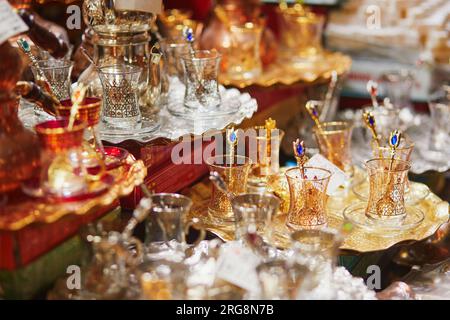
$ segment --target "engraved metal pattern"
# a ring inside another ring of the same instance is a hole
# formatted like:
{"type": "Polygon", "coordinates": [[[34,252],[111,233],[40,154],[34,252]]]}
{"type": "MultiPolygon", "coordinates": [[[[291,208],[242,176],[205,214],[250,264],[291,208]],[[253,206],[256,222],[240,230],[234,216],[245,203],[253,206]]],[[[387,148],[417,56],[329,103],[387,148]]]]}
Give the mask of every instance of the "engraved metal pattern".
{"type": "Polygon", "coordinates": [[[103,111],[106,116],[116,118],[121,118],[134,117],[139,115],[139,111],[137,103],[136,88],[133,88],[129,82],[124,79],[118,81],[114,80],[111,82],[105,81],[103,91],[104,89],[104,98],[105,102],[103,111]]]}

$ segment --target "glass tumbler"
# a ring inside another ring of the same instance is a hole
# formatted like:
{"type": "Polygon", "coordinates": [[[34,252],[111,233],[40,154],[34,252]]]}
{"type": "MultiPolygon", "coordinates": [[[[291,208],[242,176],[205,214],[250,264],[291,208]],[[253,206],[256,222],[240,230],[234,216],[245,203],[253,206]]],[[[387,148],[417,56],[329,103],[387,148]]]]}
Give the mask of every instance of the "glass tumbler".
{"type": "MultiPolygon", "coordinates": [[[[71,74],[73,66],[73,62],[66,60],[49,59],[51,60],[42,60],[38,61],[38,65],[43,72],[49,83],[53,92],[58,100],[62,100],[70,98],[71,94],[71,74]]],[[[42,81],[36,68],[32,65],[31,69],[33,73],[36,83],[42,87],[46,87],[42,85],[42,81]]]]}
{"type": "Polygon", "coordinates": [[[184,39],[180,38],[176,38],[174,39],[164,39],[159,41],[163,55],[163,69],[162,67],[163,76],[161,77],[162,81],[160,102],[164,105],[168,103],[168,95],[170,87],[170,79],[174,78],[178,79],[182,84],[184,80],[184,70],[181,58],[182,55],[188,52],[189,46],[184,39]]]}
{"type": "Polygon", "coordinates": [[[100,67],[99,74],[103,89],[103,98],[102,119],[103,123],[112,128],[126,129],[138,127],[141,123],[141,114],[138,103],[138,84],[142,68],[131,65],[119,64],[100,67]]]}
{"type": "MultiPolygon", "coordinates": [[[[210,172],[217,171],[226,184],[229,192],[231,195],[235,196],[246,192],[248,175],[251,167],[251,160],[247,157],[237,155],[233,157],[229,155],[219,155],[209,158],[205,161],[209,167],[210,172]]],[[[229,196],[221,190],[217,189],[213,183],[212,196],[208,207],[208,211],[211,217],[221,222],[226,222],[233,223],[235,220],[229,196]]]]}
{"type": "Polygon", "coordinates": [[[352,177],[353,169],[351,158],[351,141],[353,125],[348,122],[323,122],[320,131],[316,126],[313,131],[321,154],[325,156],[327,159],[352,177]]]}
{"type": "Polygon", "coordinates": [[[430,98],[428,103],[430,111],[432,127],[429,137],[429,146],[428,150],[424,152],[429,154],[428,158],[434,158],[439,161],[448,161],[449,158],[448,145],[450,133],[450,94],[442,90],[433,94],[430,98]]]}
{"type": "Polygon", "coordinates": [[[327,221],[326,208],[327,196],[326,192],[331,175],[330,171],[321,168],[309,167],[304,167],[303,172],[300,168],[296,167],[286,171],[286,176],[288,181],[290,197],[290,205],[286,223],[288,227],[293,229],[306,228],[313,228],[325,225],[327,221]]]}
{"type": "Polygon", "coordinates": [[[229,27],[230,35],[230,45],[227,52],[225,71],[227,78],[233,80],[249,80],[254,79],[260,75],[262,71],[262,65],[260,55],[260,47],[263,30],[263,26],[249,22],[242,25],[233,25],[229,27]]]}
{"type": "Polygon", "coordinates": [[[280,204],[280,200],[276,197],[270,194],[254,193],[244,194],[238,195],[231,200],[232,207],[234,212],[235,220],[235,236],[237,240],[241,239],[248,231],[253,229],[259,235],[268,243],[272,243],[272,223],[274,215],[276,214],[280,204]]]}
{"type": "Polygon", "coordinates": [[[366,162],[366,166],[369,176],[369,197],[366,210],[367,217],[381,221],[394,222],[403,220],[406,216],[406,210],[404,198],[405,188],[407,180],[407,175],[410,168],[410,162],[397,159],[382,158],[372,159],[366,162]]]}
{"type": "Polygon", "coordinates": [[[316,60],[323,51],[321,43],[324,23],[324,17],[318,15],[293,8],[288,8],[286,9],[281,9],[278,14],[280,22],[281,34],[280,40],[281,54],[284,58],[295,63],[299,63],[316,60]]]}
{"type": "Polygon", "coordinates": [[[184,68],[184,80],[185,88],[184,105],[189,108],[196,109],[203,108],[207,110],[217,107],[221,102],[221,98],[219,90],[218,73],[221,56],[218,51],[213,49],[214,50],[197,50],[185,54],[181,57],[184,68]]]}
{"type": "Polygon", "coordinates": [[[151,195],[152,205],[151,211],[146,221],[146,231],[145,242],[148,246],[151,243],[156,242],[160,243],[175,240],[181,243],[186,243],[185,237],[189,228],[190,228],[193,223],[192,221],[188,221],[187,216],[192,205],[192,200],[185,196],[177,194],[163,193],[151,195]]]}

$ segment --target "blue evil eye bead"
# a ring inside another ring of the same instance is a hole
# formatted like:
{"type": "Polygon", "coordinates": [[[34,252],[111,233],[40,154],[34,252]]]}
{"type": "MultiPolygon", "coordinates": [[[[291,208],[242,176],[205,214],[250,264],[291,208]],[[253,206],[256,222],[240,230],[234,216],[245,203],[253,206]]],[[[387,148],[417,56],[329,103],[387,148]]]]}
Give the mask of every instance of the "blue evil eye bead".
{"type": "Polygon", "coordinates": [[[392,148],[397,148],[400,143],[401,137],[401,135],[400,131],[396,130],[392,132],[390,138],[389,143],[392,148]]]}

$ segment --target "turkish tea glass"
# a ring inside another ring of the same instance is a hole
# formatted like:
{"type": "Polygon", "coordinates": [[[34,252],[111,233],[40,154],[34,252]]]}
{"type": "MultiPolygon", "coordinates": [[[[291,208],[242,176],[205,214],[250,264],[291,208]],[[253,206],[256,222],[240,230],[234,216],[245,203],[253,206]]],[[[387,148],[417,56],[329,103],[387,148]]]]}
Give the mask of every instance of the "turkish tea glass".
{"type": "Polygon", "coordinates": [[[248,231],[255,232],[263,238],[267,243],[272,243],[272,224],[273,218],[277,212],[281,201],[276,197],[270,194],[254,193],[248,193],[235,196],[231,201],[235,219],[235,239],[240,240],[248,231]]]}
{"type": "Polygon", "coordinates": [[[353,169],[351,157],[351,141],[353,125],[348,122],[325,122],[321,124],[321,130],[315,127],[313,131],[321,154],[342,170],[351,176],[353,175],[353,169]]]}
{"type": "Polygon", "coordinates": [[[429,146],[428,150],[423,152],[429,154],[429,158],[434,158],[438,161],[448,161],[449,158],[448,147],[450,132],[450,98],[448,92],[441,91],[432,95],[429,101],[429,106],[431,117],[432,128],[429,137],[429,146]]]}
{"type": "Polygon", "coordinates": [[[188,228],[193,224],[186,219],[192,205],[192,200],[185,196],[177,194],[163,193],[151,195],[152,204],[151,211],[146,221],[146,231],[145,242],[147,245],[153,242],[167,242],[173,240],[183,243],[186,242],[185,238],[188,228]]]}
{"type": "Polygon", "coordinates": [[[283,130],[277,129],[270,130],[270,135],[266,129],[256,129],[255,134],[251,134],[248,138],[248,155],[252,161],[253,165],[249,177],[249,187],[258,189],[259,188],[266,188],[268,177],[278,174],[280,169],[279,161],[280,145],[285,134],[283,130]]]}
{"type": "Polygon", "coordinates": [[[138,103],[138,90],[139,80],[141,73],[141,68],[132,65],[122,64],[117,64],[100,67],[99,74],[103,89],[103,97],[102,122],[111,128],[128,129],[138,128],[141,123],[141,114],[138,103]]]}
{"type": "Polygon", "coordinates": [[[402,221],[406,216],[406,210],[404,198],[405,190],[405,186],[407,179],[408,171],[410,168],[410,162],[398,159],[384,158],[379,158],[366,161],[366,166],[369,176],[369,197],[366,209],[366,216],[379,221],[388,223],[402,221]]]}
{"type": "Polygon", "coordinates": [[[182,84],[184,80],[184,68],[182,63],[181,56],[188,52],[189,46],[185,40],[181,38],[176,38],[174,39],[164,39],[159,42],[163,55],[162,59],[163,61],[163,71],[161,89],[161,96],[160,100],[163,105],[167,104],[168,100],[168,95],[170,88],[170,79],[174,78],[178,79],[182,84]]]}
{"type": "Polygon", "coordinates": [[[331,172],[323,168],[309,167],[304,167],[302,171],[300,168],[295,167],[286,171],[286,175],[289,187],[290,199],[290,205],[286,223],[288,227],[293,229],[306,228],[314,228],[324,226],[327,222],[326,206],[327,198],[327,188],[331,176],[331,172]]]}
{"type": "Polygon", "coordinates": [[[218,76],[219,66],[221,56],[219,52],[213,49],[214,50],[198,50],[185,54],[181,57],[184,68],[184,80],[185,88],[184,105],[189,108],[196,109],[203,108],[207,110],[217,107],[221,102],[221,98],[219,90],[218,76]]]}
{"type": "MultiPolygon", "coordinates": [[[[228,192],[234,196],[247,192],[247,180],[251,166],[251,162],[250,158],[238,155],[234,156],[226,155],[218,155],[213,157],[208,158],[206,162],[209,167],[210,172],[216,171],[222,178],[226,184],[228,189],[228,192]]],[[[233,223],[235,219],[231,204],[231,200],[227,194],[220,190],[213,184],[212,195],[208,207],[208,211],[211,217],[219,221],[233,223]]]]}
{"type": "Polygon", "coordinates": [[[261,298],[268,300],[285,300],[289,299],[289,274],[287,266],[285,260],[275,260],[266,262],[259,265],[256,269],[261,289],[261,298]]]}
{"type": "Polygon", "coordinates": [[[310,292],[320,284],[324,282],[332,285],[332,277],[337,261],[338,250],[342,240],[340,235],[336,230],[328,228],[320,229],[304,229],[296,231],[291,234],[291,240],[292,244],[291,249],[293,252],[293,260],[298,264],[307,267],[310,271],[293,297],[297,299],[311,299],[310,292]]]}
{"type": "Polygon", "coordinates": [[[254,79],[260,75],[262,71],[262,65],[260,55],[260,47],[263,30],[263,26],[249,22],[241,26],[234,25],[230,26],[230,45],[227,51],[225,73],[226,78],[232,80],[249,80],[254,79]]]}
{"type": "Polygon", "coordinates": [[[321,43],[324,23],[324,17],[318,15],[293,8],[281,9],[278,15],[280,20],[281,36],[280,40],[281,54],[283,58],[296,63],[302,63],[315,60],[320,56],[323,51],[321,43]]]}
{"type": "MultiPolygon", "coordinates": [[[[38,61],[38,66],[43,72],[48,81],[53,92],[58,100],[62,100],[70,98],[71,94],[71,74],[73,66],[73,62],[66,60],[49,59],[51,60],[42,60],[38,61]]],[[[37,69],[33,66],[30,67],[32,71],[36,82],[41,87],[45,88],[45,86],[42,82],[42,80],[37,69]]]]}

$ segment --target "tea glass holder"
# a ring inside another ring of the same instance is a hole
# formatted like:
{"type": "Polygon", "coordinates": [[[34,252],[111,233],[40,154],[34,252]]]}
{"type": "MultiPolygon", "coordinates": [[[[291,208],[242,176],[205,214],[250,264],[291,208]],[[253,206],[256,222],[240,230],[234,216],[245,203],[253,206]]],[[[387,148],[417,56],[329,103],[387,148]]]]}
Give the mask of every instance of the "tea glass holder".
{"type": "MultiPolygon", "coordinates": [[[[57,99],[61,101],[62,100],[70,98],[71,94],[71,74],[73,67],[73,62],[67,60],[52,59],[48,60],[40,60],[37,62],[39,67],[43,72],[49,82],[51,88],[57,99]]],[[[42,87],[46,87],[40,82],[42,81],[40,78],[39,73],[35,66],[30,66],[33,73],[36,83],[42,87]]]]}
{"type": "Polygon", "coordinates": [[[389,234],[412,228],[418,225],[422,222],[424,217],[422,212],[414,206],[408,207],[405,204],[405,187],[407,180],[407,175],[410,168],[410,162],[397,159],[392,158],[380,158],[372,159],[366,162],[366,166],[369,177],[369,195],[367,203],[360,203],[352,204],[344,210],[344,217],[349,221],[356,226],[372,230],[387,231],[382,234],[389,237],[389,234]]]}
{"type": "Polygon", "coordinates": [[[225,75],[228,80],[251,80],[256,78],[262,74],[262,64],[260,56],[260,49],[263,27],[258,24],[249,22],[242,25],[232,25],[229,27],[230,35],[230,43],[224,63],[225,75]]]}
{"type": "Polygon", "coordinates": [[[184,67],[184,80],[185,88],[184,105],[188,108],[195,110],[203,110],[208,111],[216,109],[221,103],[221,95],[220,97],[218,78],[219,65],[221,58],[219,51],[212,49],[214,50],[195,50],[189,53],[182,55],[181,59],[184,67]]]}
{"type": "Polygon", "coordinates": [[[272,238],[273,218],[276,214],[279,208],[280,200],[276,197],[270,194],[254,193],[247,193],[235,196],[231,201],[232,206],[235,218],[235,236],[236,240],[241,240],[244,235],[249,232],[254,232],[262,237],[267,243],[272,244],[272,238]]]}
{"type": "Polygon", "coordinates": [[[37,181],[31,181],[23,185],[24,192],[32,196],[57,201],[70,201],[89,198],[104,193],[112,182],[109,175],[105,175],[104,166],[95,172],[90,171],[83,153],[83,137],[86,126],[84,122],[76,120],[72,130],[67,129],[68,119],[58,119],[46,121],[36,125],[35,130],[43,148],[41,155],[41,170],[40,175],[37,181]]]}
{"type": "Polygon", "coordinates": [[[282,140],[285,134],[283,130],[277,129],[270,130],[270,135],[267,134],[267,129],[256,129],[254,134],[248,135],[248,155],[253,163],[251,171],[249,175],[248,183],[249,185],[249,190],[262,191],[267,187],[267,183],[270,176],[278,175],[280,169],[279,162],[279,153],[282,140]]]}
{"type": "Polygon", "coordinates": [[[353,174],[353,167],[351,157],[351,140],[353,127],[351,123],[347,122],[323,122],[320,129],[316,127],[313,130],[321,154],[351,177],[353,174]]]}
{"type": "Polygon", "coordinates": [[[209,214],[212,219],[222,223],[235,223],[235,218],[231,203],[230,195],[235,196],[246,192],[248,175],[251,168],[251,162],[250,158],[238,155],[233,156],[229,155],[217,155],[206,160],[206,163],[209,167],[210,172],[218,172],[226,184],[229,194],[228,195],[218,188],[213,184],[212,195],[208,207],[209,214]]]}
{"type": "Polygon", "coordinates": [[[286,171],[286,175],[289,187],[290,199],[290,204],[286,224],[290,229],[313,228],[319,228],[325,226],[327,222],[326,204],[327,200],[327,188],[331,176],[331,172],[323,168],[309,167],[304,167],[303,170],[296,167],[286,171]]]}
{"type": "Polygon", "coordinates": [[[140,128],[142,119],[138,103],[138,90],[139,80],[141,73],[141,68],[136,66],[123,64],[117,64],[115,65],[104,66],[99,68],[99,75],[102,85],[103,93],[102,121],[107,127],[119,129],[129,129],[140,128]]]}
{"type": "MultiPolygon", "coordinates": [[[[189,221],[187,217],[188,214],[192,205],[192,200],[185,196],[177,194],[167,193],[158,193],[160,194],[155,194],[150,197],[152,204],[151,211],[146,221],[146,230],[145,243],[148,247],[153,244],[157,246],[167,243],[172,240],[176,240],[180,243],[186,243],[186,236],[190,228],[196,221],[189,221]]],[[[201,231],[196,243],[200,242],[205,236],[204,231],[201,231]]]]}

